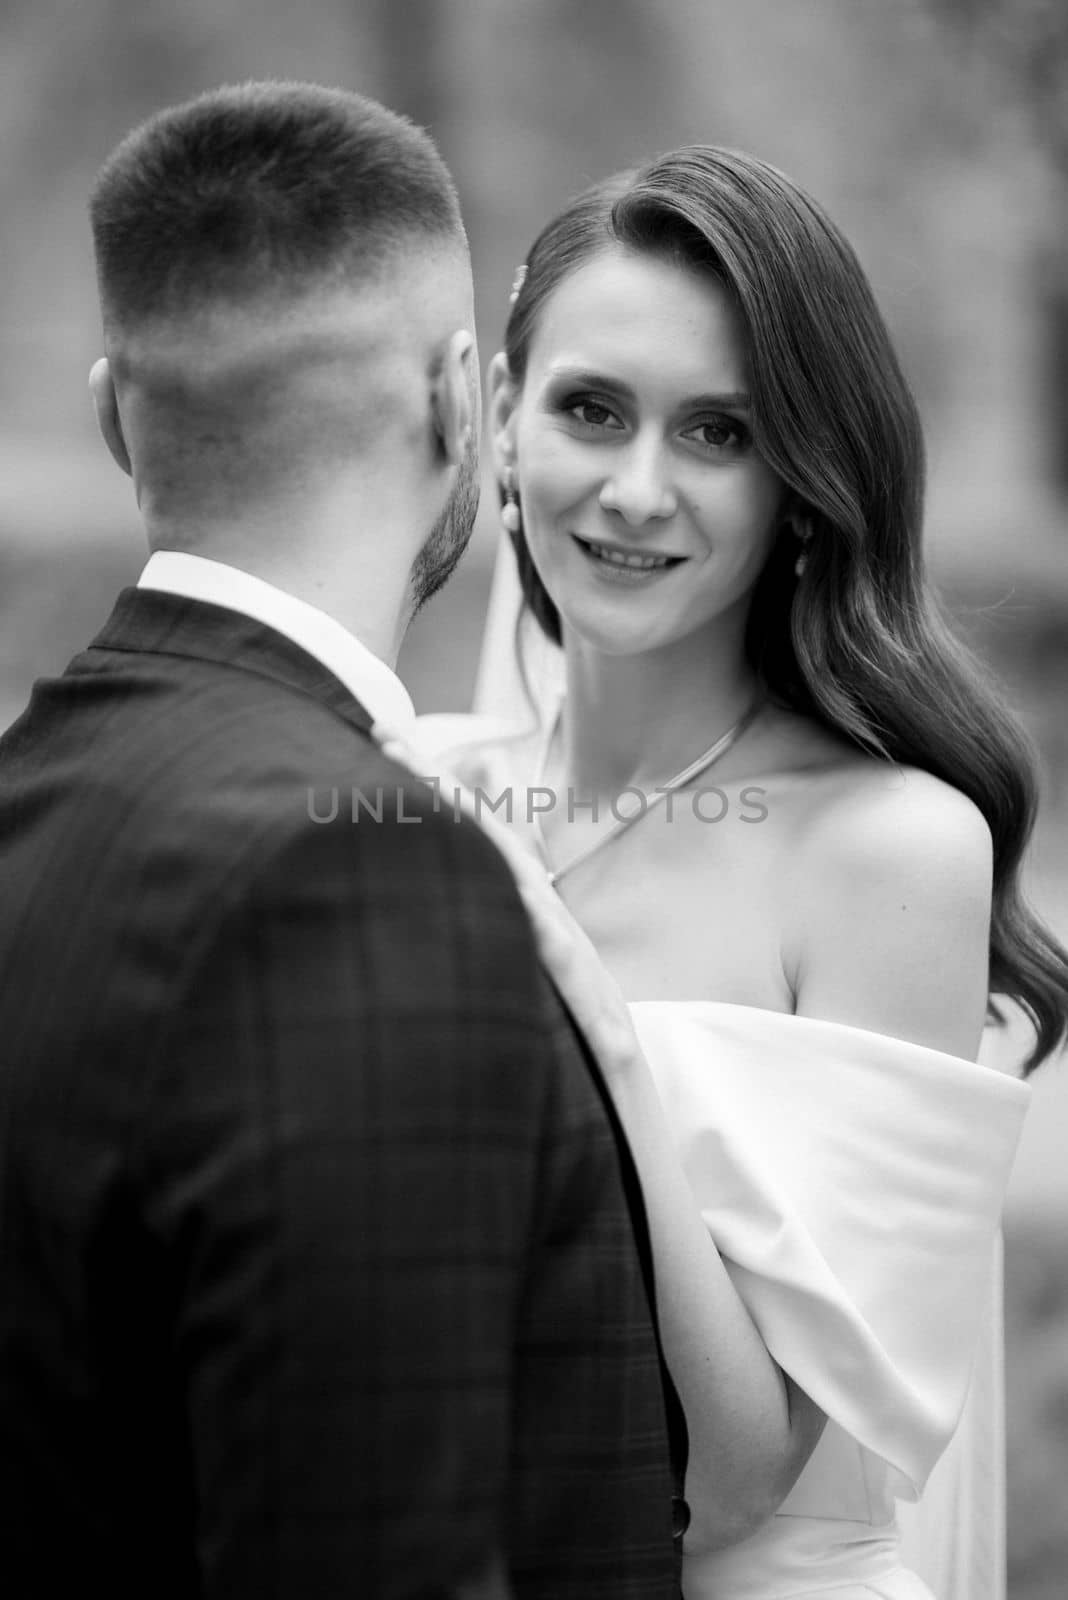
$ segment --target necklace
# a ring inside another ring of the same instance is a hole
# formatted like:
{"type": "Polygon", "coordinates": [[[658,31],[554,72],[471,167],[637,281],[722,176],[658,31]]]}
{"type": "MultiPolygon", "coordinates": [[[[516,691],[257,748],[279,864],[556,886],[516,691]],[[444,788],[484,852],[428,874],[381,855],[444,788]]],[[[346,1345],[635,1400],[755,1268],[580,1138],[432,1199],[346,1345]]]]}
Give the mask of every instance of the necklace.
{"type": "MultiPolygon", "coordinates": [[[[548,871],[550,885],[555,887],[560,879],[612,842],[646,815],[656,806],[707,770],[725,755],[752,722],[763,705],[763,699],[759,694],[739,719],[698,757],[657,788],[652,797],[642,791],[644,803],[631,812],[616,820],[612,826],[558,868],[552,869],[550,853],[539,813],[533,815],[540,850],[548,871]]],[[[550,724],[540,755],[533,788],[541,786],[553,741],[560,724],[563,706],[561,702],[550,724]]]]}

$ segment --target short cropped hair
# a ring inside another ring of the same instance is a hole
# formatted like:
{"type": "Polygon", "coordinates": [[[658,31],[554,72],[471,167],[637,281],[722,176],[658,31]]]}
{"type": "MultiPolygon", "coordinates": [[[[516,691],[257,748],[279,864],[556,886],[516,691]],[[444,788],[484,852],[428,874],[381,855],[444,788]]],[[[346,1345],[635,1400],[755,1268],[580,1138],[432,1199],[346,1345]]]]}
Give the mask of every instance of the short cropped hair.
{"type": "Polygon", "coordinates": [[[306,84],[263,82],[221,88],[154,116],[125,137],[103,166],[92,190],[90,212],[105,329],[184,312],[208,303],[229,302],[380,275],[401,248],[420,238],[467,248],[456,189],[430,137],[406,118],[354,93],[306,84]]]}

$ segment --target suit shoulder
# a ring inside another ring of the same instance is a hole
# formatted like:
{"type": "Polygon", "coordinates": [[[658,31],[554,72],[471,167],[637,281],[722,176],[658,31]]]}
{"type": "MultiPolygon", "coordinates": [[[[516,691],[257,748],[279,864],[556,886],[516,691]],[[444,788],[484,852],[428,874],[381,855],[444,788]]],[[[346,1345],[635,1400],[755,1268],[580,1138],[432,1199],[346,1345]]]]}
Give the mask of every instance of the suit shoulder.
{"type": "Polygon", "coordinates": [[[415,906],[433,903],[444,920],[463,921],[478,944],[486,940],[492,925],[499,934],[505,921],[533,952],[533,938],[510,867],[486,833],[462,811],[454,810],[436,790],[378,751],[356,780],[308,790],[301,815],[290,816],[278,847],[290,861],[317,858],[328,872],[332,861],[345,871],[350,892],[363,898],[370,893],[415,906]]]}

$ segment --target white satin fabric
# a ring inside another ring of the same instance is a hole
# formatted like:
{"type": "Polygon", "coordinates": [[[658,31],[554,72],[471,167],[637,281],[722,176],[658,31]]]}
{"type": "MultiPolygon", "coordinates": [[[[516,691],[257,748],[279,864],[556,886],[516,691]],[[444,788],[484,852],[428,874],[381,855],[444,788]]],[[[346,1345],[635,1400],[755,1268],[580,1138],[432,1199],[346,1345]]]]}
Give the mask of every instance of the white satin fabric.
{"type": "Polygon", "coordinates": [[[921,1576],[939,1600],[1006,1600],[1006,1463],[1002,1250],[1000,1233],[996,1239],[989,1297],[982,1317],[972,1377],[961,1421],[943,1456],[937,1462],[918,1502],[899,1502],[897,1508],[903,1562],[921,1576]]]}
{"type": "Polygon", "coordinates": [[[819,1595],[914,1600],[1000,1600],[1004,1594],[1003,1483],[999,1366],[1000,1210],[1029,1096],[1028,1087],[1002,1074],[934,1051],[844,1026],[710,1002],[638,1002],[631,1009],[698,1205],[771,1352],[830,1417],[817,1449],[778,1513],[750,1539],[725,1552],[703,1552],[699,1505],[686,1547],[683,1588],[688,1600],[762,1600],[819,1595]],[[932,1500],[919,1512],[896,1503],[920,1497],[930,1477],[932,1500]],[[964,1417],[940,1477],[932,1470],[964,1417]]]}

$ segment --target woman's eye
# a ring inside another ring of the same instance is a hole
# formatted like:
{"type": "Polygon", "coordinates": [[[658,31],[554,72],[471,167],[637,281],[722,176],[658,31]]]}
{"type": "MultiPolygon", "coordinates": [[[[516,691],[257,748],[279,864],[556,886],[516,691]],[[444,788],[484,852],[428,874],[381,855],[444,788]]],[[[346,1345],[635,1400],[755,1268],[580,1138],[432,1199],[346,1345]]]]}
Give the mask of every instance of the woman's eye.
{"type": "Polygon", "coordinates": [[[736,449],[743,447],[748,441],[748,431],[742,423],[728,416],[718,416],[705,419],[694,425],[686,432],[686,436],[713,450],[736,449]]]}
{"type": "Polygon", "coordinates": [[[565,409],[577,420],[587,426],[599,428],[619,424],[619,418],[606,404],[594,399],[585,398],[569,401],[565,409]]]}

